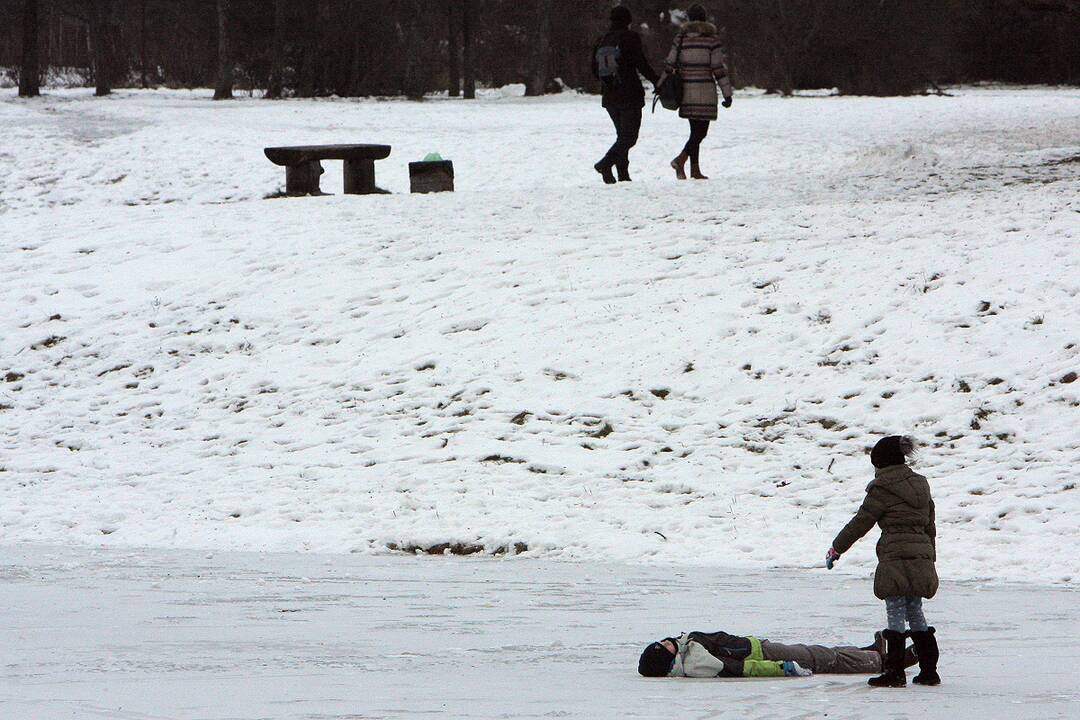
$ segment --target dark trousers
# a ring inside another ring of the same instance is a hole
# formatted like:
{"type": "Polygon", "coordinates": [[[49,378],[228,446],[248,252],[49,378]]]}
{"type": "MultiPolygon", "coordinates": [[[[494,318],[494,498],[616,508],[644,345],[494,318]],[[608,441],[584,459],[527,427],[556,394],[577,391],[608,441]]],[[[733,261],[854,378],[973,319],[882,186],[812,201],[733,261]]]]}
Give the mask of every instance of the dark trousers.
{"type": "Polygon", "coordinates": [[[617,138],[615,142],[608,151],[601,162],[609,167],[614,166],[624,171],[629,165],[629,150],[635,146],[638,140],[642,118],[642,108],[607,108],[608,113],[615,127],[617,138]]]}
{"type": "Polygon", "coordinates": [[[689,120],[690,128],[690,137],[684,148],[683,152],[688,156],[695,165],[699,163],[699,152],[701,143],[707,135],[710,127],[710,121],[706,120],[694,120],[689,120]]]}
{"type": "Polygon", "coordinates": [[[817,674],[871,674],[880,672],[882,668],[882,657],[878,652],[851,647],[828,647],[816,645],[787,645],[763,640],[761,646],[765,660],[793,660],[803,667],[817,674]]]}

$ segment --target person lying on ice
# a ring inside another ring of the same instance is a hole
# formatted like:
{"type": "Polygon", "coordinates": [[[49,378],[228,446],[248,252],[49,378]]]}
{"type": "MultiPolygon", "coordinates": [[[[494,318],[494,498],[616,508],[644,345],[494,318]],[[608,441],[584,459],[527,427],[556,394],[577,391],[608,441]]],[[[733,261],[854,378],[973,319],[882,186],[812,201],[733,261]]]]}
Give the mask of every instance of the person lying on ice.
{"type": "MultiPolygon", "coordinates": [[[[875,637],[875,644],[865,648],[812,645],[787,645],[751,637],[736,636],[721,632],[689,632],[681,636],[651,643],[641,654],[638,670],[641,675],[648,677],[718,678],[805,676],[815,673],[838,674],[874,674],[881,671],[885,646],[880,632],[875,637]]],[[[917,660],[909,649],[905,662],[913,665],[917,660]]]]}

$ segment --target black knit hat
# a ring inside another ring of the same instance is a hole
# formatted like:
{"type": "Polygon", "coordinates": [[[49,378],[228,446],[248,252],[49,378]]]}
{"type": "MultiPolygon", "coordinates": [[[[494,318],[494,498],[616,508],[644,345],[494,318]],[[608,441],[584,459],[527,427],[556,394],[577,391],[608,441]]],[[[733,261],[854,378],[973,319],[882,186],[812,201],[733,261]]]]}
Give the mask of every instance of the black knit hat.
{"type": "Polygon", "coordinates": [[[646,677],[666,677],[674,664],[675,656],[659,642],[655,642],[647,646],[640,656],[638,668],[639,674],[646,677]]]}
{"type": "Polygon", "coordinates": [[[914,443],[910,438],[901,436],[891,436],[880,439],[871,452],[871,463],[876,468],[884,468],[896,465],[902,465],[906,463],[906,458],[914,453],[914,443]]]}
{"type": "Polygon", "coordinates": [[[633,20],[631,11],[625,6],[620,5],[615,7],[611,10],[610,17],[612,23],[621,26],[629,26],[633,20]]]}
{"type": "Polygon", "coordinates": [[[708,20],[707,11],[701,4],[694,4],[689,7],[687,11],[687,16],[690,21],[701,21],[703,22],[708,20]]]}

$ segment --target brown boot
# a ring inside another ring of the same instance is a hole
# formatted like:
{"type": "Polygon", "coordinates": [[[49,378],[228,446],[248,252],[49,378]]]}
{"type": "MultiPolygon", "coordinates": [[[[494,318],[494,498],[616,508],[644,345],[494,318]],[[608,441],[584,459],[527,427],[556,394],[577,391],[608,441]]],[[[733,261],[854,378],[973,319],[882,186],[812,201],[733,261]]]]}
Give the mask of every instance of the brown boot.
{"type": "Polygon", "coordinates": [[[670,166],[675,170],[677,179],[682,180],[686,180],[687,178],[685,171],[685,164],[689,158],[687,153],[683,152],[671,161],[670,166]]]}
{"type": "Polygon", "coordinates": [[[691,163],[691,178],[697,180],[707,180],[710,179],[701,172],[700,166],[697,162],[693,161],[691,163]]]}

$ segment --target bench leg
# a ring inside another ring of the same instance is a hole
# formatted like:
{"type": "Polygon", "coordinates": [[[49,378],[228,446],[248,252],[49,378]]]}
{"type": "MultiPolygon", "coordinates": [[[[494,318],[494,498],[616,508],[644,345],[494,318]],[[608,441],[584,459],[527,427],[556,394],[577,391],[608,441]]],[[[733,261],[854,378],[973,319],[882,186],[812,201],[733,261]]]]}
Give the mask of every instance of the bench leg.
{"type": "Polygon", "coordinates": [[[344,182],[344,194],[370,194],[382,192],[375,186],[375,169],[373,160],[343,160],[344,182]]]}
{"type": "Polygon", "coordinates": [[[314,195],[320,195],[320,176],[324,172],[320,161],[316,160],[294,166],[286,166],[286,194],[291,196],[314,195]]]}

